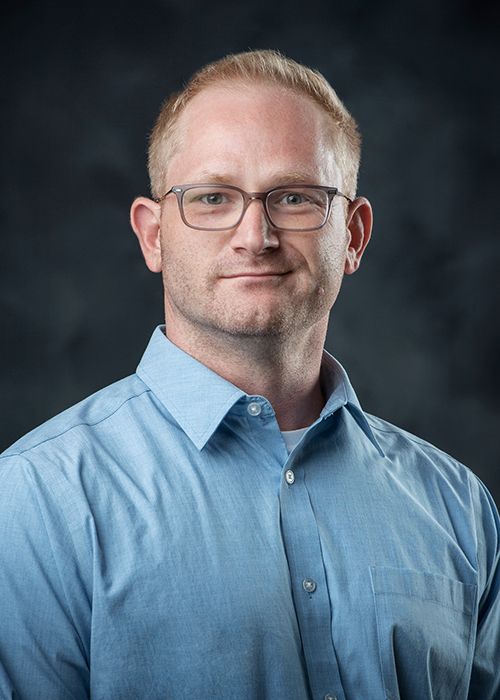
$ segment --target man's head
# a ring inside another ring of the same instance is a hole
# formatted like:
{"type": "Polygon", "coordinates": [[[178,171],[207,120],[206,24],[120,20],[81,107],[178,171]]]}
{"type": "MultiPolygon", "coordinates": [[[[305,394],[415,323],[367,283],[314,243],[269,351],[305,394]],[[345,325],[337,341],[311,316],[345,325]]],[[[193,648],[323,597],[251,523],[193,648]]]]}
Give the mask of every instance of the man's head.
{"type": "MultiPolygon", "coordinates": [[[[276,81],[232,79],[215,80],[192,93],[173,118],[159,117],[170,124],[170,137],[162,144],[166,129],[157,125],[152,147],[158,162],[152,168],[155,199],[139,198],[132,205],[131,220],[150,270],[163,273],[167,336],[190,354],[218,339],[233,343],[259,338],[258,342],[295,343],[309,336],[321,347],[326,333],[328,314],[338,294],[344,272],[356,271],[371,231],[371,207],[363,197],[350,202],[334,193],[338,190],[348,195],[355,186],[355,169],[351,166],[359,148],[354,122],[342,108],[334,125],[331,113],[308,93],[276,81]],[[242,218],[233,218],[233,197],[228,187],[251,194],[242,218]],[[296,188],[306,186],[331,194],[329,211],[322,200],[296,188]],[[263,193],[279,189],[271,211],[265,208],[263,193]],[[197,184],[184,201],[171,188],[180,191],[197,184]],[[311,226],[301,226],[306,211],[312,214],[311,226]],[[282,225],[275,220],[285,211],[286,215],[282,225]],[[193,202],[199,219],[191,219],[193,202]]],[[[285,59],[268,52],[280,65],[285,59]]]]}
{"type": "Polygon", "coordinates": [[[149,172],[153,198],[160,198],[166,191],[166,176],[170,159],[180,146],[182,138],[177,129],[179,119],[189,102],[202,91],[212,87],[225,87],[232,90],[239,85],[267,85],[308,97],[328,114],[331,128],[331,141],[342,176],[341,190],[353,200],[355,196],[360,156],[360,139],[356,123],[330,85],[320,73],[312,70],[272,50],[262,50],[230,55],[201,69],[190,80],[184,90],[171,96],[164,104],[151,135],[149,151],[149,172]]]}

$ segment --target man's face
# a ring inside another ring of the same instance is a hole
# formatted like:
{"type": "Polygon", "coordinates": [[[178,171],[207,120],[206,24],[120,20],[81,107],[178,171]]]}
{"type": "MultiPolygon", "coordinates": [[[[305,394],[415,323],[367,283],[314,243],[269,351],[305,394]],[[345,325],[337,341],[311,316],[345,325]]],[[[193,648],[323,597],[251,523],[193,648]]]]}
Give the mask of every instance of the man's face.
{"type": "MultiPolygon", "coordinates": [[[[260,200],[250,202],[242,222],[234,229],[223,231],[203,231],[189,228],[181,221],[175,196],[171,193],[164,202],[161,217],[161,250],[165,297],[167,335],[180,345],[189,336],[200,339],[212,333],[244,336],[287,335],[320,324],[326,329],[327,315],[337,296],[345,268],[346,252],[350,238],[346,228],[344,199],[334,197],[329,222],[320,230],[301,232],[275,230],[267,220],[260,200]]],[[[178,130],[182,144],[169,163],[166,191],[173,185],[208,183],[234,185],[249,192],[261,192],[280,185],[293,184],[327,185],[342,189],[341,174],[335,161],[326,114],[309,99],[266,86],[249,86],[237,89],[210,88],[201,93],[188,104],[179,121],[178,130]]]]}

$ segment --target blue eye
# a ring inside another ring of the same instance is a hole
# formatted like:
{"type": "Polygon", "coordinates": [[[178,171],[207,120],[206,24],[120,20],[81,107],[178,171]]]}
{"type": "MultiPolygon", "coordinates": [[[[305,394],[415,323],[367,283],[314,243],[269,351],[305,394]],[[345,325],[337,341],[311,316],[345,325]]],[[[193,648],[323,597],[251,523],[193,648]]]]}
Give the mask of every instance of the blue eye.
{"type": "Polygon", "coordinates": [[[223,201],[223,196],[221,193],[213,192],[215,193],[210,193],[205,195],[200,199],[208,204],[215,205],[221,204],[223,201]]]}
{"type": "Polygon", "coordinates": [[[284,203],[290,205],[295,205],[302,204],[304,201],[304,196],[298,193],[288,193],[283,199],[284,203]]]}

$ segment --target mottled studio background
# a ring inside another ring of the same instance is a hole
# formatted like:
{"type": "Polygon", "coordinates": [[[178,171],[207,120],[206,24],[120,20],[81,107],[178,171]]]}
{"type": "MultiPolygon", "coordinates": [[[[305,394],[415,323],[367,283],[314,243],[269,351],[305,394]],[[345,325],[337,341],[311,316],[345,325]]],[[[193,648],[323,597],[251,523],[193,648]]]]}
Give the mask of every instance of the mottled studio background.
{"type": "Polygon", "coordinates": [[[375,233],[359,272],[347,280],[332,316],[327,346],[348,369],[364,408],[430,440],[473,468],[500,501],[499,308],[500,289],[499,156],[500,3],[474,0],[360,0],[337,2],[322,0],[142,0],[28,0],[6,4],[0,23],[1,138],[0,209],[0,449],[40,422],[101,387],[133,371],[155,325],[162,322],[161,280],[147,271],[128,223],[128,208],[134,196],[148,193],[145,155],[147,134],[163,99],[201,65],[232,51],[272,47],[323,71],[359,121],[365,139],[359,190],[371,200],[375,211],[375,233]]]}

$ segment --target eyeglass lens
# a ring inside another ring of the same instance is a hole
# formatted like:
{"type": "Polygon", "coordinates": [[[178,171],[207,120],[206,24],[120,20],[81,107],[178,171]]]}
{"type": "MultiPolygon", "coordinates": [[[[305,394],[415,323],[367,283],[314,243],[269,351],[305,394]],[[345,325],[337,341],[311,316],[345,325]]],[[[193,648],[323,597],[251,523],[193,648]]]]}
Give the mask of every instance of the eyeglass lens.
{"type": "MultiPolygon", "coordinates": [[[[203,229],[216,229],[231,228],[237,225],[242,215],[245,205],[245,198],[239,190],[218,186],[201,186],[188,189],[183,194],[182,203],[185,220],[190,225],[203,229]]],[[[267,200],[267,209],[270,220],[277,227],[292,230],[314,229],[323,225],[328,211],[328,196],[324,191],[304,186],[294,186],[289,188],[270,191],[267,200]]]]}

